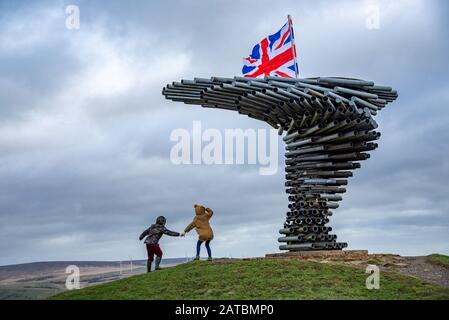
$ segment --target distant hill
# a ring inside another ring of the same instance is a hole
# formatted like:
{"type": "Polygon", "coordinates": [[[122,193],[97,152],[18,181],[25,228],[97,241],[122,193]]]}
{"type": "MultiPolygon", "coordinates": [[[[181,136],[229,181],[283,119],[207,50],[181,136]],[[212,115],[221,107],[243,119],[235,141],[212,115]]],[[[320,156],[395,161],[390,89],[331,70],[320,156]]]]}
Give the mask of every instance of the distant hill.
{"type": "MultiPolygon", "coordinates": [[[[6,265],[0,266],[0,279],[2,279],[2,276],[10,272],[14,273],[19,272],[31,272],[39,270],[45,271],[48,270],[64,268],[64,269],[69,265],[76,265],[79,267],[120,267],[120,264],[130,264],[130,260],[126,260],[122,261],[44,261],[18,264],[6,265]]],[[[189,258],[166,258],[168,259],[163,259],[163,263],[168,264],[177,264],[185,262],[189,258]]],[[[141,266],[146,265],[146,260],[133,260],[132,263],[137,266],[139,265],[141,266]]]]}
{"type": "MultiPolygon", "coordinates": [[[[72,265],[77,265],[80,269],[80,276],[81,286],[84,287],[102,283],[119,279],[142,273],[146,271],[146,260],[133,260],[131,265],[131,261],[59,261],[37,262],[30,263],[0,266],[0,300],[9,299],[43,299],[65,290],[65,282],[67,275],[65,272],[67,266],[72,265]]],[[[170,258],[162,260],[162,266],[168,267],[180,264],[186,262],[187,258],[170,258]]]]}
{"type": "MultiPolygon", "coordinates": [[[[135,276],[79,290],[68,291],[57,295],[51,299],[444,299],[449,300],[449,289],[397,271],[401,268],[407,267],[407,263],[399,263],[397,257],[385,259],[381,256],[372,258],[368,261],[352,261],[348,263],[325,261],[320,262],[295,259],[217,260],[212,262],[202,261],[193,261],[164,270],[135,276]],[[381,272],[380,289],[367,289],[365,285],[366,278],[365,267],[367,263],[377,263],[382,266],[381,272]]],[[[448,271],[444,265],[436,269],[448,271]]],[[[427,260],[418,262],[428,264],[427,260]]]]}

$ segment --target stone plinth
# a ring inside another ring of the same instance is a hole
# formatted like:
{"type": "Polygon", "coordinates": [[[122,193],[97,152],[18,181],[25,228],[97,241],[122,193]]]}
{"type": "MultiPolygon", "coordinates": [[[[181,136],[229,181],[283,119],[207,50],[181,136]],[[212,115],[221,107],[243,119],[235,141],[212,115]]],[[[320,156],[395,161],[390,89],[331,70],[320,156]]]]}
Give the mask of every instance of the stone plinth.
{"type": "Polygon", "coordinates": [[[306,260],[311,259],[340,260],[362,260],[368,257],[368,250],[315,250],[313,251],[299,251],[280,253],[266,254],[265,257],[268,258],[296,259],[302,259],[306,260]]]}

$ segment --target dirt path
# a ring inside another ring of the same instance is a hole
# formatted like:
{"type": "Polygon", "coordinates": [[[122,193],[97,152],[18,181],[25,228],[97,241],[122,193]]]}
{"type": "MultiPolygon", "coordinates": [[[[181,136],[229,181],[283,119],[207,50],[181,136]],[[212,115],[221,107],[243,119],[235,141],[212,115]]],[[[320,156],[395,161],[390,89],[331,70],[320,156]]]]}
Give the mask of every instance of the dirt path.
{"type": "Polygon", "coordinates": [[[370,254],[367,258],[362,260],[344,261],[341,260],[337,262],[358,267],[364,268],[369,264],[377,265],[381,270],[398,272],[403,274],[421,279],[425,281],[439,285],[443,287],[449,288],[449,268],[431,263],[428,261],[426,256],[403,257],[398,255],[384,254],[370,254]]]}
{"type": "Polygon", "coordinates": [[[431,263],[428,260],[426,256],[411,256],[411,257],[387,254],[371,254],[366,262],[370,264],[378,265],[383,270],[399,272],[406,275],[416,277],[428,282],[434,283],[444,287],[449,288],[449,268],[431,263]]]}
{"type": "Polygon", "coordinates": [[[414,276],[433,283],[440,285],[444,287],[449,288],[449,269],[442,266],[436,265],[428,262],[425,257],[404,257],[407,265],[400,268],[400,272],[409,275],[414,276]]]}
{"type": "Polygon", "coordinates": [[[326,252],[316,251],[304,254],[294,254],[287,255],[281,254],[270,258],[299,259],[303,259],[323,263],[334,263],[347,265],[362,269],[365,269],[369,264],[378,266],[381,271],[393,271],[421,279],[425,281],[439,285],[443,287],[449,288],[449,268],[431,263],[426,256],[419,256],[407,257],[391,254],[368,254],[367,251],[353,251],[352,255],[344,254],[334,254],[330,255],[326,252]]]}

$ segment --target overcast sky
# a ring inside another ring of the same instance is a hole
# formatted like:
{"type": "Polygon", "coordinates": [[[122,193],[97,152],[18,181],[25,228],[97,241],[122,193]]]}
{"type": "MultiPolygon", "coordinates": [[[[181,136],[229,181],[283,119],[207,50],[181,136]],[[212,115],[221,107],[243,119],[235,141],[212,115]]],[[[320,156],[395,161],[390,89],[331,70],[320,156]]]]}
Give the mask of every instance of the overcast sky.
{"type": "MultiPolygon", "coordinates": [[[[136,237],[159,215],[166,215],[169,229],[180,231],[193,217],[192,203],[201,203],[214,209],[212,223],[216,236],[212,246],[214,256],[250,257],[278,251],[277,232],[283,223],[288,202],[284,190],[283,155],[276,175],[261,176],[256,165],[175,165],[170,162],[170,133],[177,128],[191,129],[193,120],[201,120],[203,128],[266,128],[265,124],[225,111],[208,110],[165,100],[160,91],[165,84],[185,78],[240,75],[242,59],[261,38],[278,30],[285,23],[288,12],[293,17],[301,77],[326,76],[355,77],[394,87],[399,93],[399,99],[380,112],[377,118],[382,135],[378,148],[349,181],[348,191],[330,222],[341,241],[349,242],[349,248],[412,255],[449,252],[449,65],[446,58],[449,47],[448,1],[256,1],[190,1],[0,1],[0,264],[50,260],[104,260],[145,259],[145,249],[136,237]],[[80,30],[67,30],[65,9],[71,3],[80,8],[80,30]],[[371,4],[377,4],[380,12],[380,29],[369,30],[366,26],[371,4]]],[[[166,257],[193,256],[196,235],[193,231],[185,239],[165,237],[160,242],[166,257]]]]}

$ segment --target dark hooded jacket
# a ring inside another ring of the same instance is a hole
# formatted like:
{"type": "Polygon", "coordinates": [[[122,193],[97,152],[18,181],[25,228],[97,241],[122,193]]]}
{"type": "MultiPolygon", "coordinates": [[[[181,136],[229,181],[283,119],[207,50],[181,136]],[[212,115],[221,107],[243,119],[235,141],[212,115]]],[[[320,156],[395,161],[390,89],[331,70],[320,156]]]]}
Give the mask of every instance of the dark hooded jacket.
{"type": "Polygon", "coordinates": [[[161,237],[165,234],[171,236],[177,236],[181,235],[177,232],[172,231],[168,230],[165,226],[166,221],[166,217],[161,216],[159,217],[158,217],[155,224],[153,224],[140,235],[139,240],[142,240],[146,235],[146,238],[144,242],[147,244],[158,244],[159,241],[161,237]]]}

